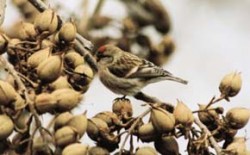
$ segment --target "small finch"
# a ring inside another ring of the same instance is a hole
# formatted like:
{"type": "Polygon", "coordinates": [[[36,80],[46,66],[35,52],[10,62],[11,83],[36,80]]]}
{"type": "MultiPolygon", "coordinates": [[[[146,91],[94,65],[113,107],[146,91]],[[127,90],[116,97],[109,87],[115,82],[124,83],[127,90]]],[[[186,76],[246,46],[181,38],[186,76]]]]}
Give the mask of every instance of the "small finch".
{"type": "Polygon", "coordinates": [[[140,92],[142,88],[146,86],[151,83],[154,83],[159,81],[168,80],[179,82],[187,85],[187,81],[180,78],[174,76],[169,72],[144,59],[142,59],[130,53],[124,51],[117,47],[113,45],[109,45],[104,45],[100,47],[97,51],[96,55],[99,74],[100,79],[103,84],[114,93],[124,95],[124,97],[128,95],[133,96],[140,92]]]}

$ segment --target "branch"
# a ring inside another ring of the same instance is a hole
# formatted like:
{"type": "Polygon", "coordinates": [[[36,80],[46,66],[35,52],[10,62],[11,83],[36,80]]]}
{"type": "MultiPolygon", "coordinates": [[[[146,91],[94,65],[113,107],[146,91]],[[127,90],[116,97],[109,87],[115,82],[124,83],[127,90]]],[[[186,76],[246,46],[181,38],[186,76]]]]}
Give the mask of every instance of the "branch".
{"type": "MultiPolygon", "coordinates": [[[[80,53],[81,54],[84,56],[87,55],[91,55],[89,51],[93,50],[93,44],[88,40],[83,37],[79,34],[77,34],[76,38],[77,42],[78,42],[80,43],[76,43],[77,48],[81,50],[80,53]],[[83,50],[84,49],[86,50],[83,50]]],[[[40,12],[46,11],[44,10],[48,9],[48,7],[45,3],[40,0],[27,0],[40,12]]],[[[90,67],[95,71],[97,71],[97,67],[96,62],[93,58],[93,57],[88,56],[89,58],[85,60],[90,64],[90,67]]],[[[58,16],[58,18],[62,21],[61,19],[62,18],[58,16]]]]}
{"type": "Polygon", "coordinates": [[[0,27],[4,21],[5,13],[6,4],[6,0],[0,0],[0,27]]]}
{"type": "Polygon", "coordinates": [[[209,138],[209,140],[211,144],[215,150],[217,155],[220,155],[222,152],[222,150],[214,138],[211,133],[203,123],[197,118],[195,118],[194,122],[206,133],[209,138]]]}

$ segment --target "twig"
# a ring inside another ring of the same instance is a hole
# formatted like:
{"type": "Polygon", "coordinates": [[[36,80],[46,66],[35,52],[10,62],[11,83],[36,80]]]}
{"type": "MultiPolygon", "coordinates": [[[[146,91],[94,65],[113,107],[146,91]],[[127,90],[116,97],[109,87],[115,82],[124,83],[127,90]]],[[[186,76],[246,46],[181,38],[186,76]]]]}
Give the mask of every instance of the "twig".
{"type": "Polygon", "coordinates": [[[151,108],[148,109],[140,115],[137,117],[135,121],[129,129],[127,134],[121,146],[119,153],[119,155],[122,155],[122,152],[129,137],[132,133],[137,125],[143,117],[147,115],[147,114],[151,112],[151,108]]]}
{"type": "Polygon", "coordinates": [[[211,144],[215,150],[217,154],[218,155],[220,155],[222,152],[222,150],[214,138],[211,133],[203,123],[197,118],[195,118],[194,121],[207,135],[209,140],[211,144]]]}
{"type": "Polygon", "coordinates": [[[219,98],[216,99],[214,96],[207,105],[205,109],[207,109],[212,105],[224,99],[225,99],[226,96],[222,94],[221,94],[219,98]]]}
{"type": "MultiPolygon", "coordinates": [[[[85,60],[90,64],[90,68],[91,66],[93,70],[97,71],[97,68],[95,60],[94,61],[93,57],[88,56],[91,55],[89,51],[93,50],[93,44],[88,40],[83,37],[79,34],[77,34],[76,37],[76,39],[78,43],[76,44],[77,48],[81,50],[81,53],[80,54],[84,55],[83,56],[87,55],[88,57],[89,58],[85,60]],[[82,50],[85,49],[87,50],[82,50]]],[[[27,0],[40,12],[46,11],[44,10],[48,9],[48,7],[45,3],[40,0],[27,0]]],[[[60,17],[58,16],[61,21],[62,21],[60,17]]]]}
{"type": "Polygon", "coordinates": [[[0,27],[4,21],[5,15],[5,14],[6,0],[0,0],[0,27]]]}

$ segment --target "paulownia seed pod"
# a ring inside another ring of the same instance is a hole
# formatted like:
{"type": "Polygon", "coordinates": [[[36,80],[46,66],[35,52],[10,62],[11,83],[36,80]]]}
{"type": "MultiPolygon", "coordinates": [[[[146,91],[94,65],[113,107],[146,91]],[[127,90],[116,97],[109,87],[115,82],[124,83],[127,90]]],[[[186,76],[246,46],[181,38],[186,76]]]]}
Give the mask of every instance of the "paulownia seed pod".
{"type": "Polygon", "coordinates": [[[7,105],[16,100],[16,97],[17,93],[13,87],[7,82],[0,80],[0,105],[7,105]]]}
{"type": "Polygon", "coordinates": [[[135,155],[157,155],[157,152],[154,148],[150,147],[143,147],[139,148],[136,152],[135,155]]]}
{"type": "Polygon", "coordinates": [[[149,123],[143,125],[139,127],[138,132],[138,136],[142,141],[143,142],[150,142],[154,141],[157,135],[156,129],[155,131],[153,124],[151,123],[153,122],[149,122],[149,123]]]}
{"type": "Polygon", "coordinates": [[[75,69],[77,66],[82,65],[84,64],[84,60],[83,56],[80,55],[80,54],[73,50],[69,50],[69,52],[68,50],[64,57],[64,61],[67,65],[68,66],[72,68],[73,69],[75,69]]]}
{"type": "Polygon", "coordinates": [[[156,130],[161,133],[169,132],[174,129],[175,123],[175,119],[174,115],[161,108],[153,108],[151,112],[151,118],[150,116],[153,125],[156,130]]]}
{"type": "Polygon", "coordinates": [[[226,114],[226,119],[228,124],[229,124],[231,128],[236,129],[240,129],[244,127],[248,122],[250,117],[250,110],[246,108],[236,107],[237,108],[233,108],[229,110],[226,114]]]}
{"type": "Polygon", "coordinates": [[[11,119],[6,115],[0,115],[0,123],[1,121],[0,126],[0,140],[3,140],[7,138],[12,133],[14,129],[14,125],[11,119]]]}
{"type": "Polygon", "coordinates": [[[73,116],[67,123],[68,126],[75,128],[80,137],[82,137],[83,136],[87,129],[87,117],[84,115],[75,115],[77,116],[73,116]]]}
{"type": "Polygon", "coordinates": [[[72,114],[68,112],[63,112],[65,113],[62,113],[56,117],[54,125],[54,129],[57,130],[57,129],[62,127],[66,125],[67,123],[73,116],[72,114]]]}
{"type": "Polygon", "coordinates": [[[57,101],[54,95],[52,94],[46,93],[42,93],[38,95],[37,95],[35,99],[35,106],[38,112],[42,114],[43,113],[49,112],[53,112],[55,109],[57,105],[57,101]]]}
{"type": "Polygon", "coordinates": [[[50,32],[50,34],[54,33],[57,29],[58,25],[58,19],[57,15],[54,11],[50,9],[46,9],[45,11],[37,15],[37,18],[36,16],[34,24],[37,29],[41,32],[46,31],[50,32]]]}
{"type": "Polygon", "coordinates": [[[14,119],[15,127],[19,132],[24,131],[26,131],[28,128],[29,127],[27,123],[28,123],[29,120],[31,115],[30,114],[28,111],[24,110],[18,117],[15,121],[14,119]]]}
{"type": "Polygon", "coordinates": [[[66,42],[68,43],[74,41],[76,37],[76,28],[74,24],[70,22],[65,22],[62,26],[60,30],[59,31],[58,36],[60,41],[66,42]]]}
{"type": "Polygon", "coordinates": [[[92,119],[88,119],[87,129],[87,133],[90,138],[95,141],[97,140],[100,135],[100,129],[102,132],[109,133],[110,131],[110,130],[106,122],[99,118],[90,118],[92,119]]]}
{"type": "Polygon", "coordinates": [[[109,155],[110,154],[108,150],[102,147],[98,146],[93,146],[95,147],[91,147],[88,152],[88,155],[109,155]]]}
{"type": "Polygon", "coordinates": [[[24,22],[21,22],[21,26],[18,32],[19,34],[19,38],[23,40],[34,40],[38,34],[33,24],[24,22]]]}
{"type": "Polygon", "coordinates": [[[232,143],[227,146],[226,151],[230,151],[230,153],[238,155],[246,155],[247,151],[246,140],[244,137],[235,137],[232,143]]]}
{"type": "Polygon", "coordinates": [[[199,116],[200,121],[206,125],[208,125],[214,122],[215,122],[215,120],[219,119],[219,115],[218,114],[215,110],[210,110],[214,108],[210,106],[207,110],[208,111],[204,111],[207,105],[203,104],[199,104],[199,110],[203,112],[199,112],[198,114],[198,118],[199,116]]]}
{"type": "Polygon", "coordinates": [[[42,50],[37,51],[30,56],[27,61],[28,66],[32,68],[35,68],[44,61],[50,56],[51,48],[47,47],[49,48],[40,49],[42,50]]]}
{"type": "Polygon", "coordinates": [[[115,125],[120,125],[121,122],[120,121],[118,117],[115,113],[108,111],[105,111],[101,112],[97,114],[93,117],[98,118],[99,118],[106,122],[107,123],[109,127],[115,125]]]}
{"type": "Polygon", "coordinates": [[[179,148],[178,144],[176,140],[173,136],[163,136],[165,137],[161,137],[157,139],[154,143],[154,145],[157,151],[161,153],[163,155],[179,155],[179,148]]]}
{"type": "Polygon", "coordinates": [[[18,94],[16,94],[16,97],[14,105],[14,109],[16,110],[20,110],[24,108],[25,108],[26,104],[27,105],[25,100],[18,94]]]}
{"type": "Polygon", "coordinates": [[[63,89],[66,88],[71,88],[71,86],[69,82],[68,81],[66,76],[61,76],[54,81],[54,82],[49,85],[49,87],[53,90],[63,89]]]}
{"type": "MultiPolygon", "coordinates": [[[[85,83],[88,84],[92,81],[94,74],[92,69],[86,64],[82,65],[80,65],[76,67],[74,71],[77,73],[82,74],[87,76],[85,83]]],[[[80,83],[81,78],[77,79],[76,77],[75,80],[76,81],[80,83]]]]}
{"type": "Polygon", "coordinates": [[[62,152],[62,155],[87,155],[88,153],[88,146],[83,144],[78,143],[75,143],[71,144],[65,147],[62,152]]]}
{"type": "Polygon", "coordinates": [[[126,99],[122,100],[123,99],[117,99],[115,100],[114,101],[112,107],[112,111],[118,115],[120,117],[121,117],[126,120],[127,119],[131,118],[133,114],[132,104],[131,104],[130,100],[126,99]]]}
{"type": "Polygon", "coordinates": [[[183,102],[179,101],[178,100],[177,105],[174,111],[174,116],[177,124],[182,124],[184,126],[191,126],[194,120],[194,118],[192,112],[183,102]]]}
{"type": "Polygon", "coordinates": [[[69,126],[65,126],[61,128],[56,131],[54,137],[55,135],[55,141],[56,145],[62,147],[68,145],[77,141],[77,133],[75,129],[69,126]]]}

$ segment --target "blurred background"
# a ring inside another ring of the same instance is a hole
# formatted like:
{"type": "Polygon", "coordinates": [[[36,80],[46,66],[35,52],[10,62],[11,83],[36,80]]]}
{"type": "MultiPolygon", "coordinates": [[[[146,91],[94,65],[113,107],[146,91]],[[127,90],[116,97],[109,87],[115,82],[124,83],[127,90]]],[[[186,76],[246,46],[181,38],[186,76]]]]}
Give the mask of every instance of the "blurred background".
{"type": "MultiPolygon", "coordinates": [[[[175,50],[171,56],[163,66],[167,70],[180,77],[189,81],[188,85],[183,85],[176,83],[166,81],[147,86],[143,91],[164,101],[176,104],[176,98],[186,103],[193,111],[198,109],[197,103],[207,103],[214,95],[219,96],[220,93],[218,89],[220,81],[224,75],[236,71],[241,73],[243,81],[243,86],[239,94],[235,97],[231,98],[231,102],[222,101],[218,103],[227,110],[233,107],[245,107],[250,108],[250,100],[249,96],[250,90],[250,13],[250,0],[241,0],[237,1],[233,0],[179,0],[171,1],[161,0],[169,15],[171,23],[171,30],[167,33],[173,39],[175,46],[175,50]]],[[[111,110],[112,102],[116,97],[120,97],[105,88],[96,77],[92,83],[90,88],[85,95],[83,102],[76,111],[79,113],[87,109],[87,113],[88,117],[94,116],[98,112],[107,110],[111,110]]],[[[82,0],[67,1],[54,0],[47,3],[53,8],[57,6],[60,15],[63,15],[66,19],[73,15],[82,17],[84,10],[82,10],[82,0]]],[[[113,24],[119,27],[119,21],[127,15],[126,7],[120,1],[114,0],[106,0],[100,13],[118,20],[113,24]]],[[[7,0],[6,16],[3,27],[7,30],[17,21],[22,20],[17,8],[12,5],[10,0],[7,0]]],[[[135,116],[143,112],[146,107],[142,107],[143,102],[130,98],[133,104],[135,116]]],[[[161,36],[154,30],[149,28],[145,32],[149,37],[156,44],[161,41],[161,36]]],[[[247,136],[249,139],[250,125],[249,124],[236,135],[240,136],[247,136]]],[[[104,32],[118,38],[120,33],[117,29],[108,29],[104,32]]],[[[88,10],[91,15],[97,2],[96,0],[90,0],[88,10]]],[[[178,139],[181,145],[181,153],[185,155],[185,141],[182,139],[178,139]]],[[[99,35],[100,32],[93,32],[94,35],[99,35]]],[[[246,142],[250,147],[250,141],[246,142]]]]}

